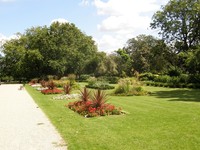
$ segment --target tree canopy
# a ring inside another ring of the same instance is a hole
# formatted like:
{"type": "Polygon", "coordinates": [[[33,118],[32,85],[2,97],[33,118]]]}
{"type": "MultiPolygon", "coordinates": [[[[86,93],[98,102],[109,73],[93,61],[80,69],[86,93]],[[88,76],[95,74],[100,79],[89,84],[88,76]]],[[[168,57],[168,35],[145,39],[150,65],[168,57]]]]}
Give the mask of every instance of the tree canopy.
{"type": "Polygon", "coordinates": [[[27,29],[25,33],[19,35],[19,39],[10,40],[3,45],[4,61],[4,67],[5,65],[7,75],[11,75],[16,78],[25,77],[29,79],[31,78],[43,76],[48,75],[53,75],[62,76],[69,73],[74,73],[78,75],[84,72],[85,67],[88,62],[91,61],[97,52],[97,48],[94,41],[93,42],[92,37],[86,35],[77,28],[74,24],[68,23],[62,24],[64,23],[55,22],[49,27],[45,26],[41,27],[34,27],[27,29]]]}
{"type": "Polygon", "coordinates": [[[200,41],[200,23],[199,25],[200,19],[200,1],[198,0],[171,0],[164,6],[162,6],[161,10],[156,12],[153,17],[152,19],[151,28],[154,29],[160,29],[159,34],[161,34],[163,39],[169,42],[173,43],[174,44],[177,52],[184,51],[186,51],[191,48],[197,45],[200,41]]]}

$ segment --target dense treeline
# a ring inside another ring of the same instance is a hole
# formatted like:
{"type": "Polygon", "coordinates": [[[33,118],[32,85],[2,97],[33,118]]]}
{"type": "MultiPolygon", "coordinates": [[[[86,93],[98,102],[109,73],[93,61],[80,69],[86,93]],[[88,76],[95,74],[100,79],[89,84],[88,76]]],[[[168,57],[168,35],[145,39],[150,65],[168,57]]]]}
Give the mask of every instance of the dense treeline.
{"type": "Polygon", "coordinates": [[[44,77],[48,75],[54,75],[58,77],[73,73],[78,77],[82,74],[88,74],[96,76],[116,76],[121,77],[138,75],[139,74],[149,72],[154,74],[176,76],[184,74],[199,76],[200,68],[200,4],[199,0],[171,0],[164,6],[162,6],[161,10],[156,12],[152,18],[152,22],[150,25],[152,29],[158,29],[162,39],[156,38],[150,35],[140,35],[128,40],[125,47],[120,48],[113,53],[108,55],[103,52],[98,52],[95,43],[90,36],[88,36],[79,30],[74,24],[68,23],[54,23],[49,26],[37,27],[28,28],[24,34],[18,34],[18,39],[14,39],[6,42],[2,48],[3,56],[0,56],[0,73],[1,77],[12,77],[17,80],[22,79],[29,79],[37,77],[44,77]]]}

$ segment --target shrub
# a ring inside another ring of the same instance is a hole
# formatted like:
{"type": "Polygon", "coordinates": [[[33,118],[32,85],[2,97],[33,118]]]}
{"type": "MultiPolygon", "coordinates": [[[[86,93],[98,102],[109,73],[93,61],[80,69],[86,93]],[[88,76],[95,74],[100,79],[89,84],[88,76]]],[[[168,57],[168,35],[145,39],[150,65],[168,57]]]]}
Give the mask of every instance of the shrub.
{"type": "Polygon", "coordinates": [[[142,81],[153,81],[155,77],[156,76],[151,73],[144,73],[139,75],[139,80],[142,81]]]}
{"type": "Polygon", "coordinates": [[[127,78],[123,79],[120,79],[118,85],[119,86],[115,89],[114,93],[117,94],[128,94],[130,91],[131,81],[127,78]]]}
{"type": "Polygon", "coordinates": [[[172,77],[176,76],[180,76],[181,74],[181,69],[180,69],[176,67],[172,66],[168,71],[168,75],[172,77]]]}
{"type": "Polygon", "coordinates": [[[119,79],[119,77],[111,76],[109,77],[107,77],[107,79],[110,84],[114,84],[118,83],[119,79]]]}
{"type": "Polygon", "coordinates": [[[96,80],[97,82],[97,78],[93,77],[89,77],[91,78],[88,78],[87,83],[88,81],[88,85],[92,85],[95,84],[96,80]]]}
{"type": "Polygon", "coordinates": [[[73,86],[75,84],[76,80],[76,75],[74,74],[69,74],[67,78],[70,82],[70,85],[73,86]]]}
{"type": "Polygon", "coordinates": [[[86,74],[82,74],[82,76],[81,74],[78,80],[81,81],[87,81],[91,76],[86,74]]]}
{"type": "Polygon", "coordinates": [[[200,84],[200,74],[193,74],[191,75],[190,75],[188,80],[190,80],[187,82],[192,83],[200,84]]]}
{"type": "Polygon", "coordinates": [[[120,79],[120,80],[117,87],[114,92],[114,94],[119,95],[127,95],[125,96],[134,95],[145,95],[149,93],[144,90],[143,89],[140,85],[142,84],[136,80],[130,79],[131,78],[126,78],[124,79],[120,79]]]}
{"type": "Polygon", "coordinates": [[[156,76],[154,79],[155,83],[156,82],[169,83],[171,79],[171,77],[167,75],[164,75],[160,76],[156,76]]]}
{"type": "Polygon", "coordinates": [[[88,79],[88,85],[85,86],[88,88],[98,89],[105,90],[110,89],[114,89],[114,87],[109,85],[109,83],[103,80],[99,81],[94,77],[92,77],[88,79]]]}
{"type": "Polygon", "coordinates": [[[179,78],[180,78],[180,83],[188,83],[189,79],[189,76],[186,74],[181,74],[179,78]]]}

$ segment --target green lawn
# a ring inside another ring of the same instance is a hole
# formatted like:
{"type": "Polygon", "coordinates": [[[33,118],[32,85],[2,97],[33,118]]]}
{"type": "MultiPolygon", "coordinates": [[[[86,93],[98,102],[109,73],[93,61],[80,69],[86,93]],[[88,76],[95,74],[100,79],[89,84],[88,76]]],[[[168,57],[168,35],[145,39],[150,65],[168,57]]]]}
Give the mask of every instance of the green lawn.
{"type": "Polygon", "coordinates": [[[174,89],[154,87],[144,87],[153,93],[149,96],[139,96],[123,97],[109,96],[109,102],[123,108],[127,113],[126,115],[89,118],[85,118],[77,114],[64,106],[66,104],[70,101],[62,100],[51,100],[52,95],[45,96],[27,85],[26,89],[34,99],[39,106],[46,114],[61,134],[64,139],[67,143],[69,150],[149,150],[193,150],[199,150],[200,146],[200,90],[182,89],[174,89]]]}

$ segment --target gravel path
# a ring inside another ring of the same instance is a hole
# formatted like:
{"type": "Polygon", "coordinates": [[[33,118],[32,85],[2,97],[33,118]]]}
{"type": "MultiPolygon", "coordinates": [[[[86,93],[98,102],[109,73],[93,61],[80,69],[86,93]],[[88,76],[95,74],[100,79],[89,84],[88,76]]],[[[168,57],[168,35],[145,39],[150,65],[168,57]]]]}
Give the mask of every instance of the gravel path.
{"type": "Polygon", "coordinates": [[[21,85],[17,84],[13,85],[0,85],[0,150],[65,150],[67,149],[66,145],[56,130],[41,110],[29,95],[26,90],[18,90],[20,86],[21,85]]]}

